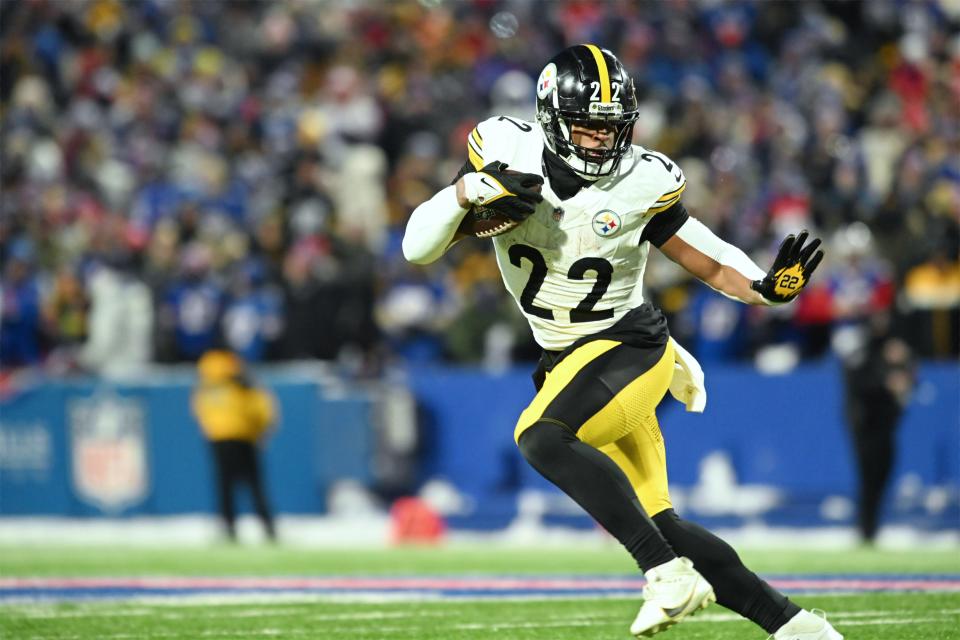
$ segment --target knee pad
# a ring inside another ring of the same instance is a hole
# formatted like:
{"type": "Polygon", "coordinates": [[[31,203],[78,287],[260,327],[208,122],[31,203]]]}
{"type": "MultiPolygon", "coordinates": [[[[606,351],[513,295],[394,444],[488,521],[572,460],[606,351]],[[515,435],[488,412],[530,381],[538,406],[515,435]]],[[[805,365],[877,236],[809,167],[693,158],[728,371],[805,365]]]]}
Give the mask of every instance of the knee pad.
{"type": "Polygon", "coordinates": [[[521,453],[528,462],[537,467],[545,461],[557,458],[568,446],[569,442],[577,438],[561,425],[550,422],[537,422],[527,429],[521,434],[518,444],[521,453]]]}

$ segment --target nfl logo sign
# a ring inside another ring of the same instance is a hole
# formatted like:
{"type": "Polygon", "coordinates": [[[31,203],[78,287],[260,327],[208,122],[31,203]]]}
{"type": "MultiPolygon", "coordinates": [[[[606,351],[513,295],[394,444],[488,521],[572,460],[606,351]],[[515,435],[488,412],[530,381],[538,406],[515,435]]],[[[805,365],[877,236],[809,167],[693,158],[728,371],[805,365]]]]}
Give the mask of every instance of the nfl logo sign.
{"type": "Polygon", "coordinates": [[[72,401],[69,407],[72,459],[72,478],[75,492],[81,500],[97,507],[105,512],[116,513],[143,500],[147,496],[148,484],[144,415],[139,401],[112,394],[99,394],[92,397],[72,401]]]}

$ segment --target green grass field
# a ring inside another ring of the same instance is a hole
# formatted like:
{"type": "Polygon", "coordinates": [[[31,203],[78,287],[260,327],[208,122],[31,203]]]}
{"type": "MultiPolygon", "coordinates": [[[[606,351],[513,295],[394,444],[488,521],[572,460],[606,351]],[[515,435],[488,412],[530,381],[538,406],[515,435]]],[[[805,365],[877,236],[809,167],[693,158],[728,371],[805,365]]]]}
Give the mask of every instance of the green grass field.
{"type": "MultiPolygon", "coordinates": [[[[226,598],[52,602],[43,601],[0,604],[0,639],[153,639],[306,638],[324,640],[388,640],[507,639],[554,640],[631,638],[627,628],[640,603],[637,598],[605,597],[493,600],[392,601],[388,598],[344,601],[302,593],[296,596],[271,595],[242,601],[226,598]]],[[[0,547],[0,578],[32,577],[161,576],[312,576],[603,575],[632,577],[636,575],[626,555],[617,548],[581,550],[555,549],[526,550],[471,547],[370,551],[312,550],[277,547],[212,547],[208,549],[173,549],[0,547]]],[[[796,595],[792,598],[804,607],[823,608],[848,640],[960,640],[960,593],[880,593],[796,595]]],[[[865,550],[820,552],[767,550],[742,553],[746,562],[760,574],[943,574],[960,575],[960,551],[900,552],[865,550]]],[[[667,640],[764,640],[765,632],[716,605],[662,635],[667,640]]]]}

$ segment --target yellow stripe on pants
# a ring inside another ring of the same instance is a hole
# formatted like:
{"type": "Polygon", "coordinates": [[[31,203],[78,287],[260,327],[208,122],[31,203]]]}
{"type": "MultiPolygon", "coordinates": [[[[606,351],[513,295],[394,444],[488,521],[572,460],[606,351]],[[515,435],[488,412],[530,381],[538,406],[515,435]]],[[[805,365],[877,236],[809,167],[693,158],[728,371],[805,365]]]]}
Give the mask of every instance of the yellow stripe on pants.
{"type": "Polygon", "coordinates": [[[607,340],[593,340],[575,350],[566,357],[547,375],[543,386],[531,403],[523,412],[518,420],[514,433],[515,441],[518,442],[520,435],[542,417],[543,413],[549,405],[580,371],[587,364],[621,343],[617,341],[607,340]]]}
{"type": "MultiPolygon", "coordinates": [[[[629,383],[581,426],[577,433],[579,439],[607,454],[625,473],[645,510],[650,516],[672,507],[669,495],[664,442],[655,413],[655,409],[667,391],[674,372],[675,353],[672,342],[668,342],[661,357],[656,364],[629,383]]],[[[541,390],[520,417],[515,430],[515,440],[519,441],[520,435],[540,419],[550,404],[589,363],[621,343],[608,340],[595,340],[577,349],[563,360],[548,374],[541,390]]]]}

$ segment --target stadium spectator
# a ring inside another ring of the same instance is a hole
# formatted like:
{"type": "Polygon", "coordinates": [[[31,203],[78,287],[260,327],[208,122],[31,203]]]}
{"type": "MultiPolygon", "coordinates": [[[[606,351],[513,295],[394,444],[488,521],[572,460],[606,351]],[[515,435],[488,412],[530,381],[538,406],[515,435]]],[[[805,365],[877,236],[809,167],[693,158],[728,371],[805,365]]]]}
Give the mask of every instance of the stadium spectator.
{"type": "Polygon", "coordinates": [[[280,353],[283,358],[294,359],[320,358],[329,360],[335,358],[339,347],[333,314],[328,311],[336,305],[336,289],[331,283],[321,278],[321,249],[313,243],[302,243],[291,250],[284,260],[283,281],[285,320],[285,326],[280,342],[280,353]]]}
{"type": "Polygon", "coordinates": [[[891,334],[890,315],[885,309],[872,313],[864,318],[859,345],[852,350],[845,362],[845,411],[854,447],[858,484],[858,530],[862,541],[867,544],[875,543],[881,519],[881,508],[895,460],[896,442],[896,430],[915,383],[915,367],[911,350],[903,340],[891,334]]]}
{"type": "Polygon", "coordinates": [[[252,383],[240,358],[231,352],[219,350],[211,350],[204,353],[197,364],[198,382],[192,394],[192,411],[204,435],[210,442],[216,477],[217,494],[220,512],[227,536],[232,540],[236,539],[234,491],[245,484],[251,491],[255,510],[262,523],[267,537],[272,541],[276,537],[272,515],[266,495],[257,448],[276,421],[274,401],[268,392],[252,383]]]}
{"type": "Polygon", "coordinates": [[[119,254],[92,267],[92,272],[89,277],[90,309],[88,324],[88,337],[77,354],[77,361],[83,369],[108,378],[124,377],[142,372],[151,360],[153,345],[154,317],[151,293],[135,271],[128,254],[119,254]]]}
{"type": "MultiPolygon", "coordinates": [[[[103,228],[123,221],[128,245],[141,254],[140,275],[153,290],[157,329],[152,350],[157,361],[194,360],[222,326],[226,287],[235,266],[252,258],[264,261],[264,284],[285,287],[284,262],[314,224],[338,247],[362,246],[371,269],[347,269],[361,292],[350,304],[364,318],[386,303],[408,275],[397,263],[400,230],[416,204],[455,173],[463,128],[491,113],[532,114],[533,102],[520,97],[556,45],[595,40],[620,51],[635,74],[641,101],[637,137],[674,157],[692,182],[689,207],[720,233],[761,259],[787,226],[811,219],[825,235],[858,220],[868,225],[897,285],[934,253],[927,240],[957,233],[957,71],[960,67],[957,12],[943,3],[833,2],[686,3],[681,10],[666,3],[505,2],[482,3],[401,1],[386,6],[361,4],[240,3],[212,0],[203,3],[9,2],[0,4],[0,189],[0,269],[17,260],[13,247],[23,240],[34,247],[29,281],[41,297],[65,264],[84,270],[103,228]],[[209,294],[194,308],[204,328],[178,326],[174,291],[209,294]],[[194,260],[199,242],[210,262],[187,288],[176,269],[194,260]],[[517,20],[492,20],[500,12],[517,20]]],[[[401,355],[426,339],[442,346],[474,300],[450,295],[442,313],[413,320],[407,331],[358,340],[350,323],[332,322],[330,344],[348,343],[368,360],[386,344],[401,355]]],[[[773,342],[786,341],[809,358],[821,352],[805,348],[805,317],[760,314],[745,319],[764,343],[721,350],[724,358],[746,359],[773,342]]],[[[38,339],[30,328],[20,354],[6,337],[4,368],[42,362],[70,337],[45,327],[38,339]]],[[[289,321],[266,356],[338,358],[339,349],[293,344],[309,337],[289,321]]],[[[673,298],[694,327],[707,322],[695,296],[673,298]]],[[[457,249],[430,278],[441,279],[467,259],[457,249]]],[[[474,358],[476,348],[431,350],[431,358],[474,358]]],[[[954,352],[917,343],[918,336],[904,335],[919,354],[948,357],[954,352]]],[[[648,284],[653,297],[681,283],[659,280],[653,263],[648,284]]],[[[502,293],[484,309],[509,309],[510,301],[502,293]]],[[[14,297],[5,280],[4,298],[25,302],[26,288],[14,297]]],[[[438,291],[450,286],[439,279],[427,285],[438,291]]],[[[90,279],[80,278],[90,299],[90,279]]],[[[33,321],[21,318],[17,333],[33,321]]]]}
{"type": "Polygon", "coordinates": [[[283,326],[282,309],[282,298],[278,289],[265,283],[263,267],[252,258],[235,266],[229,293],[230,297],[223,314],[222,329],[225,345],[247,362],[257,362],[265,359],[281,332],[283,326]]]}
{"type": "Polygon", "coordinates": [[[51,291],[44,300],[42,309],[45,332],[50,343],[66,348],[73,347],[85,341],[88,331],[88,317],[90,310],[90,303],[82,282],[73,266],[68,264],[59,270],[55,276],[51,291]]]}
{"type": "Polygon", "coordinates": [[[184,251],[180,277],[172,283],[162,294],[160,313],[161,330],[173,337],[162,342],[173,346],[172,359],[176,361],[195,361],[205,352],[221,342],[220,326],[225,294],[218,280],[207,277],[211,266],[211,257],[209,248],[202,244],[193,242],[184,251]]]}
{"type": "Polygon", "coordinates": [[[913,267],[906,273],[904,285],[904,299],[910,311],[907,324],[913,327],[914,344],[919,345],[920,352],[926,356],[952,357],[960,353],[960,258],[956,246],[960,236],[952,235],[941,239],[929,259],[913,267]]]}
{"type": "Polygon", "coordinates": [[[40,312],[41,302],[38,282],[32,266],[32,247],[25,239],[13,246],[3,272],[2,297],[0,297],[0,312],[2,319],[0,326],[0,360],[5,368],[39,364],[41,357],[41,325],[40,312]]]}

